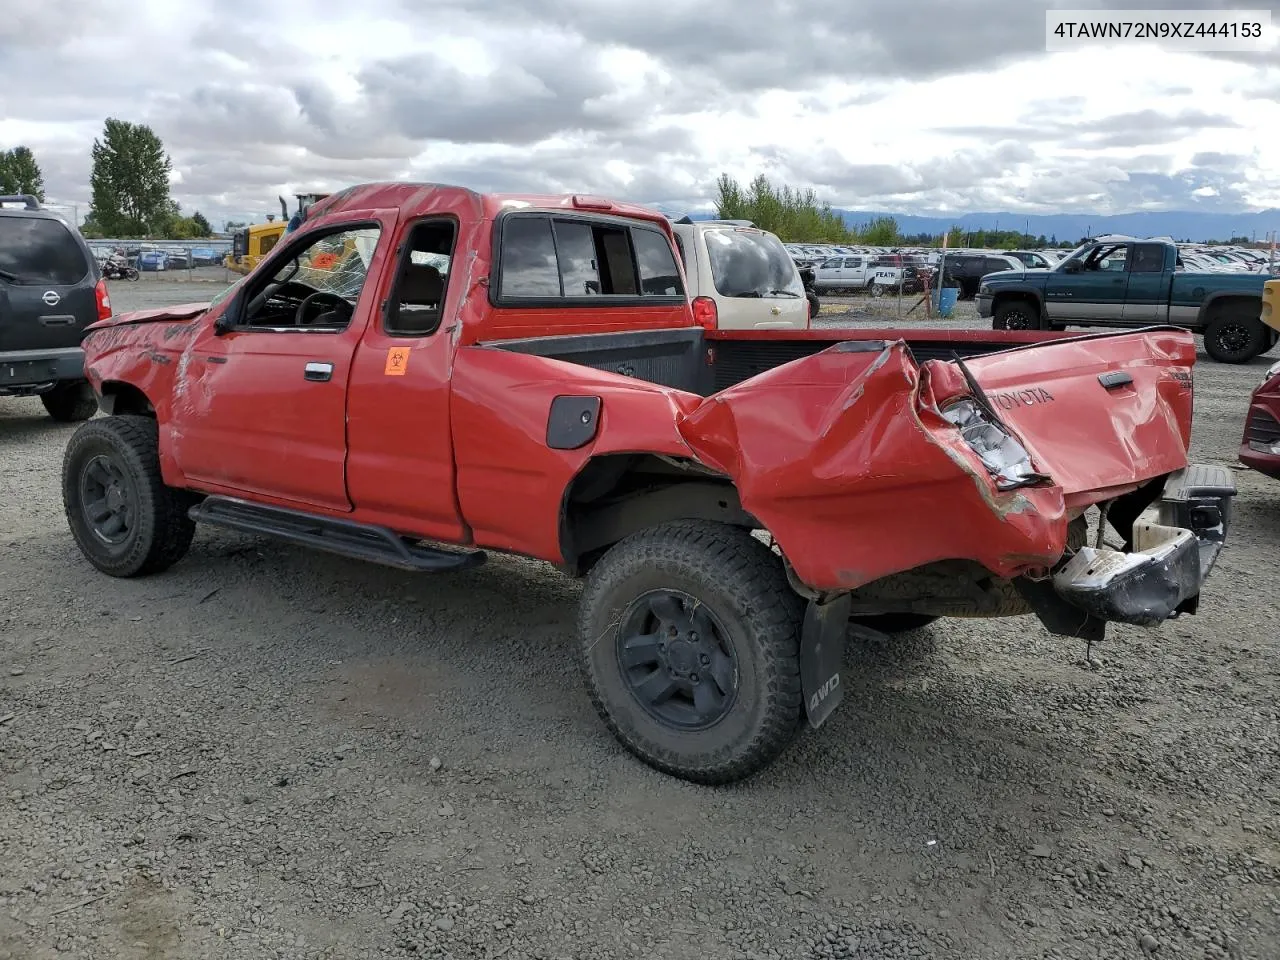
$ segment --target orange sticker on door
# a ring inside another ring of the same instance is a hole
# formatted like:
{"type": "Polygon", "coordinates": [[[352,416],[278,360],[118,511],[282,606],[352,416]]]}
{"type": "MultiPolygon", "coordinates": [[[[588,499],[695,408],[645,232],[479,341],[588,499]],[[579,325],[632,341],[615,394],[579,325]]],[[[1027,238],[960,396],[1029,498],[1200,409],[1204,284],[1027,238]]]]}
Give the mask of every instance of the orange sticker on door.
{"type": "Polygon", "coordinates": [[[390,347],[388,352],[383,375],[390,376],[405,375],[409,358],[410,348],[406,347],[390,347]]]}

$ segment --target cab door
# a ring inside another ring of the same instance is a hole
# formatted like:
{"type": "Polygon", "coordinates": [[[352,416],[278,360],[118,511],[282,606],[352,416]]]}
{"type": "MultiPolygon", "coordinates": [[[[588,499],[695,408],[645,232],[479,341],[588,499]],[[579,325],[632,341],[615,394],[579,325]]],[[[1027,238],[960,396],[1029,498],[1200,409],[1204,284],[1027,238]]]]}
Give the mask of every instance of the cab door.
{"type": "Polygon", "coordinates": [[[1170,249],[1163,244],[1138,243],[1133,246],[1129,260],[1128,278],[1122,316],[1125,321],[1136,324],[1162,324],[1169,320],[1169,291],[1172,266],[1165,263],[1170,249]]]}
{"type": "Polygon", "coordinates": [[[1082,259],[1068,261],[1048,274],[1045,295],[1046,311],[1051,320],[1097,321],[1098,320],[1121,320],[1128,284],[1128,243],[1100,245],[1082,259]]]}
{"type": "Polygon", "coordinates": [[[192,486],[214,492],[245,494],[290,505],[350,511],[346,480],[346,403],[353,355],[376,304],[375,284],[393,237],[398,214],[394,209],[335,213],[290,236],[226,306],[226,329],[208,321],[197,335],[175,375],[169,440],[180,470],[192,486]]]}
{"type": "Polygon", "coordinates": [[[359,519],[442,542],[461,543],[469,539],[457,500],[450,380],[460,302],[485,295],[482,287],[466,291],[467,271],[454,268],[455,251],[473,249],[476,223],[462,200],[431,214],[403,223],[395,260],[389,263],[378,294],[379,305],[364,332],[354,361],[348,411],[348,488],[359,519]]]}

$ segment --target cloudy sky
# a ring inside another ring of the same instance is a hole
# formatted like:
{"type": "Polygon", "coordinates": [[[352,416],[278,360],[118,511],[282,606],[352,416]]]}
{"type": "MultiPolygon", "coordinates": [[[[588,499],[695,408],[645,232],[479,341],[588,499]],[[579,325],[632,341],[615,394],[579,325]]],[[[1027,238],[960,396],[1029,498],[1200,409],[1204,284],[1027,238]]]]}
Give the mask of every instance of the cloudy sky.
{"type": "Polygon", "coordinates": [[[87,208],[91,145],[107,115],[152,125],[174,159],[173,192],[187,212],[198,208],[216,224],[278,212],[277,195],[385,178],[427,179],[498,191],[594,192],[652,203],[673,211],[707,206],[720,171],[811,186],[838,207],[919,213],[932,211],[1121,212],[1139,209],[1246,210],[1280,206],[1280,6],[1255,1],[1061,2],[1058,7],[1271,10],[1268,52],[1188,54],[1139,45],[1046,54],[1044,0],[667,0],[651,4],[628,0],[128,0],[6,0],[0,23],[0,148],[26,143],[43,165],[50,200],[87,208]]]}

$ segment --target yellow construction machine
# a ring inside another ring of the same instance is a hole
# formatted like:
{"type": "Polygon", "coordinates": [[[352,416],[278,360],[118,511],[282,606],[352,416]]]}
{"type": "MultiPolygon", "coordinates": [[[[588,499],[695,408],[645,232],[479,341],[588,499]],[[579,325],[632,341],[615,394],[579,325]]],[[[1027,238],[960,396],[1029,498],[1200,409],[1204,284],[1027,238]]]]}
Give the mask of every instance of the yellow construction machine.
{"type": "MultiPolygon", "coordinates": [[[[281,208],[281,219],[277,221],[273,215],[268,215],[267,222],[252,224],[236,232],[232,239],[232,248],[223,261],[226,268],[240,274],[248,274],[279,241],[286,231],[290,217],[285,199],[279,196],[281,208]]],[[[297,204],[296,215],[302,215],[315,203],[330,195],[327,193],[294,194],[297,204]]]]}

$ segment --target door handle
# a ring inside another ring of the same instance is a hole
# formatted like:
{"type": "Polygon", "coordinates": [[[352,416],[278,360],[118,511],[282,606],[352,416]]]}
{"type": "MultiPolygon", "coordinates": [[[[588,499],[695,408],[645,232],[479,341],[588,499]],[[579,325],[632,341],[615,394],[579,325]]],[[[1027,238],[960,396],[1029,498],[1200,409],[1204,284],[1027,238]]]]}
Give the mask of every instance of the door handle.
{"type": "Polygon", "coordinates": [[[333,372],[333,364],[326,362],[313,362],[306,363],[304,371],[304,379],[310,381],[317,381],[322,382],[330,380],[333,372]]]}

